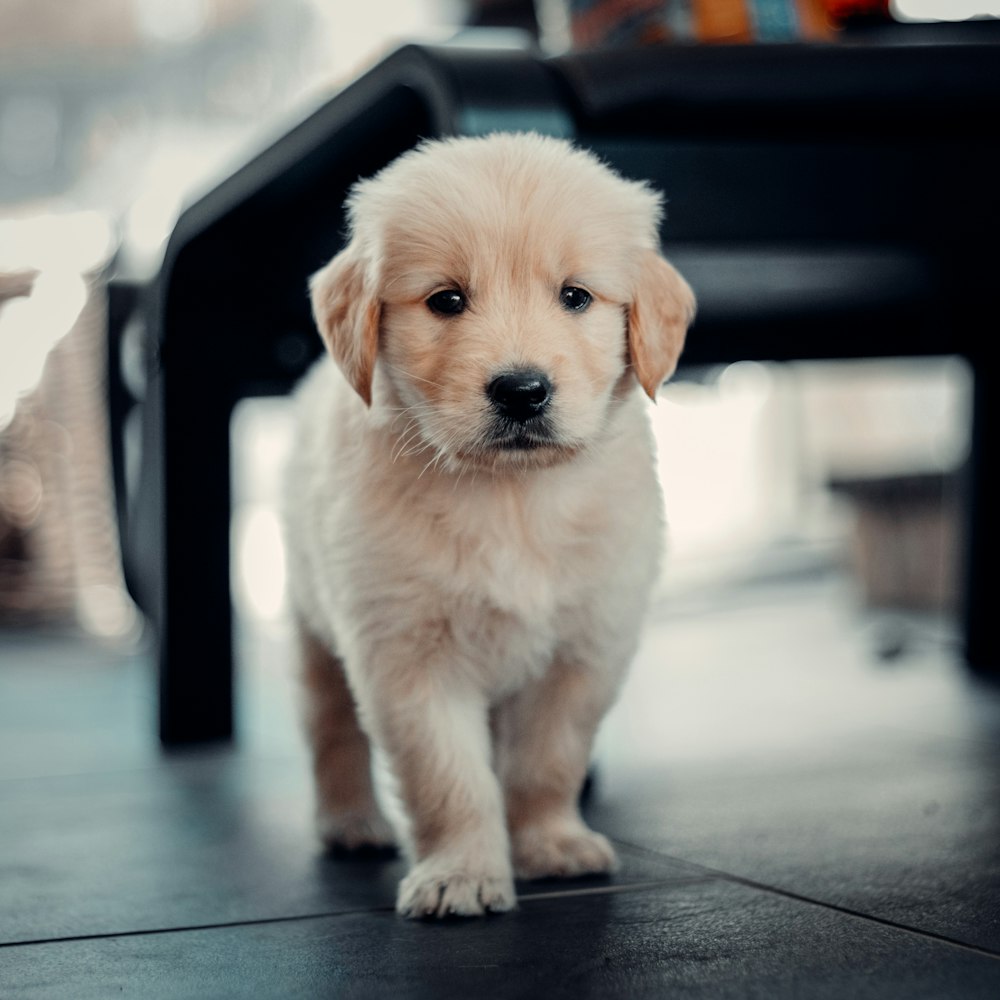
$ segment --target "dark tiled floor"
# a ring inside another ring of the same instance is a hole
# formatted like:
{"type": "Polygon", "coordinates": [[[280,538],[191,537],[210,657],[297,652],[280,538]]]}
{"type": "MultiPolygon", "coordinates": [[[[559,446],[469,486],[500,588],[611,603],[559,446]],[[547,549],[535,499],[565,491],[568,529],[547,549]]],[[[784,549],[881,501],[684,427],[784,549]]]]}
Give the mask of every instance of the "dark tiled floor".
{"type": "Polygon", "coordinates": [[[845,582],[824,579],[800,585],[733,591],[656,616],[624,696],[602,733],[590,818],[618,843],[625,864],[615,879],[524,885],[517,913],[470,923],[412,924],[391,912],[400,862],[344,862],[321,857],[311,836],[309,790],[280,632],[243,635],[240,743],[234,748],[161,755],[154,741],[150,658],[50,634],[0,637],[0,998],[421,996],[784,997],[1000,997],[1000,688],[967,676],[941,631],[927,622],[911,621],[903,656],[878,660],[875,625],[858,615],[845,582]]]}

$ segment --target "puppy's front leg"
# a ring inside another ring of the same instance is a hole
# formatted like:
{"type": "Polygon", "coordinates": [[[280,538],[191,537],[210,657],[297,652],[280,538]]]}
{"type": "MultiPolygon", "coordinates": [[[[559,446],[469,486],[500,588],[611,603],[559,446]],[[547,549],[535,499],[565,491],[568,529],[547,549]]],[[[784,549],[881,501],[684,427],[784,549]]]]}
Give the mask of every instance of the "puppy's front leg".
{"type": "Polygon", "coordinates": [[[411,636],[408,645],[371,650],[373,668],[358,683],[365,721],[390,761],[409,820],[414,864],[399,886],[397,912],[409,917],[469,915],[510,910],[515,901],[501,791],[492,767],[487,707],[481,694],[457,677],[440,652],[422,661],[415,656],[418,645],[411,636]]]}
{"type": "Polygon", "coordinates": [[[611,872],[617,868],[617,857],[607,838],[589,828],[579,814],[578,799],[586,773],[595,732],[617,689],[617,678],[579,665],[558,656],[546,675],[499,708],[495,722],[499,770],[503,780],[515,871],[519,877],[529,879],[550,876],[564,877],[611,872]]]}

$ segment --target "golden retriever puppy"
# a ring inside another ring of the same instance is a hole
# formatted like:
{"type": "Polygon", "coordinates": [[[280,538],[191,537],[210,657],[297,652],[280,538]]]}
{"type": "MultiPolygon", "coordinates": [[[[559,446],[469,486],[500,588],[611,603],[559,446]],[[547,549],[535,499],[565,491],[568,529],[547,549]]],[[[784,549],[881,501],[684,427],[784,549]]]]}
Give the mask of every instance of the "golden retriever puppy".
{"type": "Polygon", "coordinates": [[[329,846],[349,850],[400,842],[411,864],[398,892],[397,910],[405,916],[474,915],[515,906],[514,879],[611,872],[617,863],[611,844],[582,821],[577,804],[596,728],[621,686],[658,567],[661,503],[645,406],[675,367],[695,305],[689,286],[658,253],[659,196],[562,141],[528,133],[427,142],[353,188],[348,200],[348,245],[310,282],[314,315],[328,351],[297,391],[298,434],[289,470],[287,504],[290,587],[300,634],[320,833],[329,846]],[[394,833],[377,802],[371,775],[372,749],[385,756],[407,823],[394,833]]]}

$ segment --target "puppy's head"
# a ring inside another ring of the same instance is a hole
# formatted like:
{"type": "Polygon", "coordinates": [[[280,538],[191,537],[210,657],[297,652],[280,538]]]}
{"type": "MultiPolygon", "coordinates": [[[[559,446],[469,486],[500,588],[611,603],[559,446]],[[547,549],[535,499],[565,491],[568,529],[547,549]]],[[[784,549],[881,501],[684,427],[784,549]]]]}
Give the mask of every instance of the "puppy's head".
{"type": "Polygon", "coordinates": [[[412,450],[425,449],[452,467],[499,467],[552,464],[601,439],[613,409],[637,381],[651,398],[674,370],[694,308],[694,297],[684,280],[658,253],[659,196],[645,185],[621,178],[591,155],[558,140],[527,134],[499,134],[488,137],[427,142],[353,188],[348,201],[349,243],[311,282],[314,315],[330,353],[361,398],[384,416],[396,419],[412,450]]]}

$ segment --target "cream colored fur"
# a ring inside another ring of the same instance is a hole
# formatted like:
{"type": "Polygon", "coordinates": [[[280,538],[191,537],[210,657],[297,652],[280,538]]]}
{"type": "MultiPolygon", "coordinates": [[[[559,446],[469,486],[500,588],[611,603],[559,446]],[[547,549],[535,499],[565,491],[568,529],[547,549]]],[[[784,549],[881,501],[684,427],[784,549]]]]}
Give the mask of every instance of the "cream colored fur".
{"type": "Polygon", "coordinates": [[[428,142],[354,188],[348,202],[350,242],[311,282],[315,318],[329,350],[297,391],[298,435],[288,478],[287,524],[293,604],[300,624],[320,833],[329,845],[347,849],[392,844],[394,835],[372,792],[369,741],[386,757],[408,820],[396,833],[411,862],[396,905],[404,916],[475,914],[514,907],[513,877],[568,876],[614,870],[612,845],[584,824],[576,806],[597,725],[615,697],[635,646],[660,556],[661,506],[645,406],[675,366],[695,304],[688,286],[658,252],[659,196],[561,141],[528,134],[428,142]],[[527,366],[551,378],[550,437],[533,449],[497,447],[498,419],[485,388],[497,374],[527,366]],[[461,314],[443,317],[427,306],[428,297],[447,288],[461,291],[468,303],[461,314]],[[573,313],[559,302],[565,286],[587,289],[590,307],[573,313]]]}

